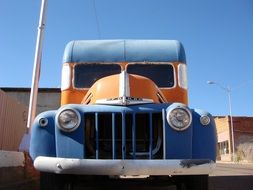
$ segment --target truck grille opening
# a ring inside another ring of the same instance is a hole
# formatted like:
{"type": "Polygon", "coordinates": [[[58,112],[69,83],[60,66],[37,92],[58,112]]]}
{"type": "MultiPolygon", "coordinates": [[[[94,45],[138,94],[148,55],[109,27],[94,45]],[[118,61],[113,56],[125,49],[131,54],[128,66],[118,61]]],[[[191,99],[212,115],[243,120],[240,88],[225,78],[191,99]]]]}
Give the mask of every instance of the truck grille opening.
{"type": "Polygon", "coordinates": [[[85,142],[84,151],[85,153],[84,158],[95,159],[163,159],[163,138],[162,117],[162,113],[128,113],[124,114],[120,113],[87,113],[84,117],[84,132],[85,142]]]}

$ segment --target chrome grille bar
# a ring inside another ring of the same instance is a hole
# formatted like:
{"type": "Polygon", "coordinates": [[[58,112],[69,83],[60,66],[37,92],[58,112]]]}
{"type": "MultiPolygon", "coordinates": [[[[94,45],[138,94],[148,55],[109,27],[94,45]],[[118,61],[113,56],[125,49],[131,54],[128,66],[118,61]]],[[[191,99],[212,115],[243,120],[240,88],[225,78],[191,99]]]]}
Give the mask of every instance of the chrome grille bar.
{"type": "Polygon", "coordinates": [[[165,125],[166,121],[166,118],[165,109],[162,109],[162,123],[163,137],[163,159],[166,159],[166,136],[164,135],[166,135],[165,131],[166,123],[165,125]]]}
{"type": "Polygon", "coordinates": [[[95,113],[95,125],[96,139],[96,159],[100,158],[99,157],[99,133],[98,129],[99,131],[98,126],[98,113],[95,113]]]}
{"type": "Polygon", "coordinates": [[[166,148],[165,145],[165,111],[161,112],[150,113],[122,112],[98,112],[86,113],[83,118],[84,118],[84,158],[95,159],[161,159],[165,159],[166,148]]]}
{"type": "Polygon", "coordinates": [[[134,160],[136,157],[136,129],[135,118],[135,114],[133,114],[132,117],[132,149],[133,153],[132,156],[134,160]]]}
{"type": "Polygon", "coordinates": [[[153,159],[152,158],[153,143],[152,145],[153,138],[153,133],[152,118],[152,113],[149,113],[149,159],[153,159]]]}
{"type": "Polygon", "coordinates": [[[126,134],[125,119],[125,113],[122,113],[122,159],[124,160],[126,156],[126,134]]]}
{"type": "Polygon", "coordinates": [[[112,113],[112,159],[116,159],[116,151],[115,136],[115,113],[112,113]]]}

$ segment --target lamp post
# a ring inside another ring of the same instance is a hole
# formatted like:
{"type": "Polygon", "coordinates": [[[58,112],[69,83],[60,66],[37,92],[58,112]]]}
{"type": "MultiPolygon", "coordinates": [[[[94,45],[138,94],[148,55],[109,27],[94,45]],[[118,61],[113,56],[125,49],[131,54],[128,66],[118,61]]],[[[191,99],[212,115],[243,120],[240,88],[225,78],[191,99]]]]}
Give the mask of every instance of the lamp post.
{"type": "Polygon", "coordinates": [[[214,81],[207,81],[207,84],[213,85],[212,84],[216,85],[226,92],[228,96],[228,101],[229,109],[230,119],[231,133],[232,149],[232,161],[235,162],[235,150],[234,135],[234,128],[233,123],[232,110],[231,99],[231,95],[232,89],[228,86],[229,87],[225,87],[218,83],[214,81]]]}

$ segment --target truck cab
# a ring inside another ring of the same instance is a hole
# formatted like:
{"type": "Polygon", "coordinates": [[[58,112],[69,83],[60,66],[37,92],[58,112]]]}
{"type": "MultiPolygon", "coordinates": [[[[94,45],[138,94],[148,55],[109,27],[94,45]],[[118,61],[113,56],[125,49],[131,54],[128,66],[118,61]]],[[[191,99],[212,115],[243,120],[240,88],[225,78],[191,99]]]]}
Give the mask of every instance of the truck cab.
{"type": "MultiPolygon", "coordinates": [[[[30,154],[34,162],[34,167],[42,173],[42,180],[49,174],[57,178],[67,175],[76,175],[133,176],[139,175],[158,176],[183,176],[188,179],[197,178],[201,179],[194,187],[200,183],[206,183],[208,175],[214,167],[216,158],[216,133],[214,120],[208,112],[198,109],[193,109],[188,106],[187,68],[184,49],[180,42],[173,40],[82,40],[69,42],[65,49],[63,59],[61,93],[61,107],[57,110],[47,111],[37,116],[33,124],[30,149],[30,154]]],[[[186,180],[186,186],[192,187],[193,180],[186,180]]]]}

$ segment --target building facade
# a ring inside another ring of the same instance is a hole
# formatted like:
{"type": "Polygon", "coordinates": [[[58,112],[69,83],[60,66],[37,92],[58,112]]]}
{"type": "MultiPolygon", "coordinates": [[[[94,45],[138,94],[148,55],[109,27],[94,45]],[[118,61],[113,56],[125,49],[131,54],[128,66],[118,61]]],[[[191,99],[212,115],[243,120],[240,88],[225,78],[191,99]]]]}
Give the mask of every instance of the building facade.
{"type": "Polygon", "coordinates": [[[243,117],[233,116],[232,120],[233,122],[233,134],[232,132],[231,121],[229,116],[217,116],[219,117],[215,117],[215,121],[217,129],[217,136],[218,140],[217,151],[217,159],[219,160],[226,161],[230,161],[232,160],[233,150],[232,133],[234,136],[235,161],[242,161],[240,160],[253,161],[253,117],[243,117]]]}
{"type": "MultiPolygon", "coordinates": [[[[19,150],[19,146],[24,135],[27,131],[27,124],[28,110],[30,95],[30,88],[0,88],[0,150],[15,151],[19,150]]],[[[37,114],[47,110],[59,109],[60,105],[60,88],[40,88],[38,93],[37,110],[37,114]]]]}
{"type": "Polygon", "coordinates": [[[17,151],[19,147],[20,142],[23,136],[26,131],[27,113],[27,109],[24,105],[20,103],[15,99],[9,96],[3,91],[0,88],[0,150],[15,151],[17,151]]]}
{"type": "MultiPolygon", "coordinates": [[[[36,115],[42,112],[49,110],[54,110],[59,108],[60,106],[60,94],[61,90],[58,88],[39,88],[38,92],[37,107],[37,113],[36,115]]],[[[2,92],[3,91],[9,96],[13,98],[28,108],[29,107],[30,91],[32,89],[28,88],[13,88],[10,87],[6,88],[1,88],[2,92]]]]}

